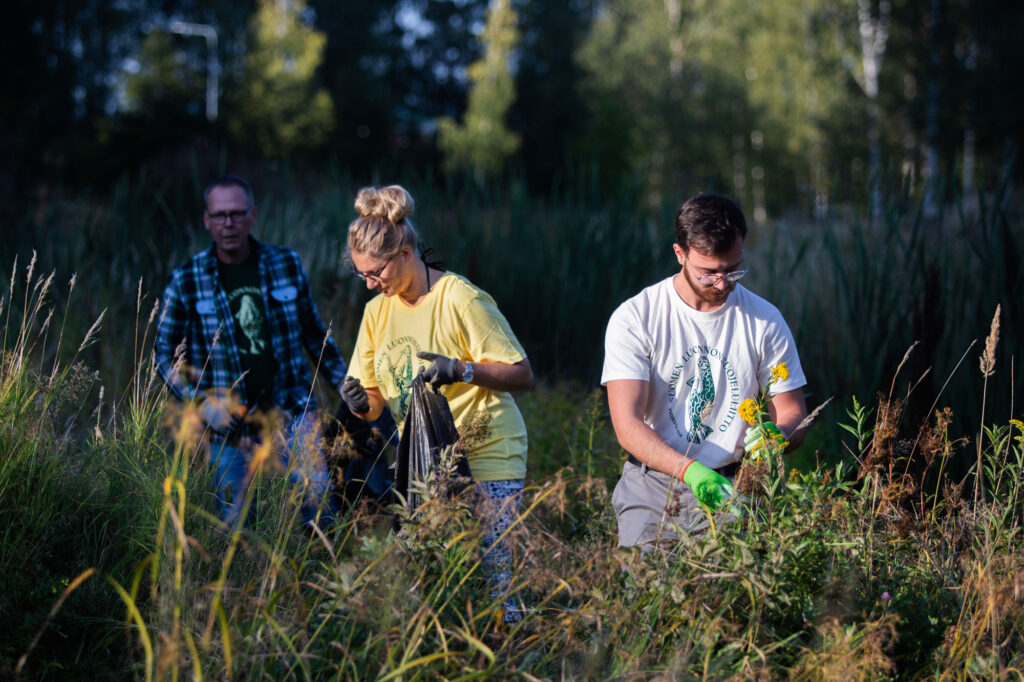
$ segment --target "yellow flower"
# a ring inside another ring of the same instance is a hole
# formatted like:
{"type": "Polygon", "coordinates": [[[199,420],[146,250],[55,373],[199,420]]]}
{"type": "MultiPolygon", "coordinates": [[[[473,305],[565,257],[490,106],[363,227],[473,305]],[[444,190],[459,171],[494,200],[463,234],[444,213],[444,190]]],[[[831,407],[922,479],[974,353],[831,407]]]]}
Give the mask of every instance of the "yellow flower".
{"type": "Polygon", "coordinates": [[[771,370],[771,378],[772,382],[788,380],[789,372],[785,362],[781,362],[771,370]]]}
{"type": "Polygon", "coordinates": [[[1015,419],[1010,419],[1009,422],[1011,426],[1011,434],[1012,432],[1012,428],[1016,427],[1019,435],[1015,438],[1021,448],[1024,449],[1024,424],[1021,420],[1015,419]]]}
{"type": "Polygon", "coordinates": [[[753,399],[745,399],[740,405],[738,409],[740,415],[743,420],[750,425],[754,425],[756,422],[756,418],[759,411],[756,401],[753,399]]]}

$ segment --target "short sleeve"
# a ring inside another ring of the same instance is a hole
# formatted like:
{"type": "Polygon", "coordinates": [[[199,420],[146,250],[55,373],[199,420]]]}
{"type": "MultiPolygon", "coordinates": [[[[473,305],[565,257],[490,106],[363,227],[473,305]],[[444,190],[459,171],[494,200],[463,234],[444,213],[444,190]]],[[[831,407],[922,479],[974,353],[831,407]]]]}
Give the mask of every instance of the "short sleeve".
{"type": "Polygon", "coordinates": [[[769,323],[764,338],[761,359],[758,369],[758,380],[761,386],[765,386],[770,379],[772,369],[784,363],[788,372],[787,379],[773,384],[771,388],[772,395],[782,393],[802,387],[807,383],[800,361],[796,345],[791,332],[781,314],[777,312],[769,323]]]}
{"type": "Polygon", "coordinates": [[[635,380],[650,381],[652,367],[651,362],[652,352],[650,339],[632,307],[627,302],[621,305],[612,315],[607,326],[605,337],[605,354],[601,380],[602,386],[613,380],[635,380]]]}
{"type": "Polygon", "coordinates": [[[484,292],[478,292],[465,301],[459,316],[464,337],[464,344],[470,361],[516,364],[526,358],[525,351],[514,334],[507,320],[500,311],[492,298],[484,292]]]}

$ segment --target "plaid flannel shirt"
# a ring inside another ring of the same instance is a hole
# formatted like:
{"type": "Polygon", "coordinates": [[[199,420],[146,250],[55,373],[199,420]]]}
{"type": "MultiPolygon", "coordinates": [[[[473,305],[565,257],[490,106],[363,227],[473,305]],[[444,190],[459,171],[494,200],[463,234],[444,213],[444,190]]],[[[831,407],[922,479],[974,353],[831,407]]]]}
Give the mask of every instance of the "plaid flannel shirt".
{"type": "MultiPolygon", "coordinates": [[[[176,397],[182,400],[191,399],[198,393],[212,389],[231,389],[243,404],[248,405],[259,396],[248,396],[237,351],[235,322],[219,279],[214,245],[174,271],[163,295],[163,308],[155,342],[155,358],[157,371],[176,397]],[[178,359],[179,345],[184,351],[178,359]]],[[[274,379],[272,403],[294,417],[307,409],[316,409],[308,356],[335,389],[342,383],[347,372],[347,366],[337,345],[329,335],[312,299],[307,276],[295,251],[285,247],[262,243],[250,238],[250,243],[258,254],[260,283],[274,356],[278,365],[274,379]]]]}

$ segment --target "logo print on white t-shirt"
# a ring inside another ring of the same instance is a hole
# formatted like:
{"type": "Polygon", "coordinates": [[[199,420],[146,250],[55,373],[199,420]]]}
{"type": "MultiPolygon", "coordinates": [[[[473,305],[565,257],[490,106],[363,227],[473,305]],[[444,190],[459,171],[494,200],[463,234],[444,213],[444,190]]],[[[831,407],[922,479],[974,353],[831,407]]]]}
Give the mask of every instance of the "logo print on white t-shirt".
{"type": "Polygon", "coordinates": [[[708,358],[701,355],[697,361],[697,370],[694,377],[686,382],[691,388],[686,407],[688,439],[697,445],[712,432],[712,427],[704,423],[703,419],[709,414],[714,405],[715,397],[715,387],[708,358]]]}

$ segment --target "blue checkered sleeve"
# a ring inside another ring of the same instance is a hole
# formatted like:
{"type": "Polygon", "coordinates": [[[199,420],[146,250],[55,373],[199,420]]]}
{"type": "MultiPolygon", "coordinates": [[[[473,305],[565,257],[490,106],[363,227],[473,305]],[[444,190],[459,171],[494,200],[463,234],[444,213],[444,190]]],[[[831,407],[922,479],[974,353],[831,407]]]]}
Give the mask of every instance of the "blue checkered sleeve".
{"type": "MultiPolygon", "coordinates": [[[[164,293],[163,306],[154,349],[156,369],[175,396],[183,400],[210,388],[233,389],[246,404],[255,397],[247,396],[234,341],[234,322],[225,296],[218,283],[216,257],[211,247],[175,271],[164,293]]],[[[343,381],[347,368],[340,351],[320,317],[311,295],[308,278],[296,253],[285,247],[256,243],[259,250],[260,278],[277,368],[273,392],[273,404],[294,415],[317,406],[312,391],[311,361],[322,381],[326,380],[335,388],[343,381]]]]}

